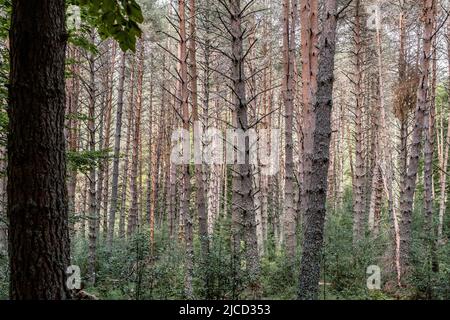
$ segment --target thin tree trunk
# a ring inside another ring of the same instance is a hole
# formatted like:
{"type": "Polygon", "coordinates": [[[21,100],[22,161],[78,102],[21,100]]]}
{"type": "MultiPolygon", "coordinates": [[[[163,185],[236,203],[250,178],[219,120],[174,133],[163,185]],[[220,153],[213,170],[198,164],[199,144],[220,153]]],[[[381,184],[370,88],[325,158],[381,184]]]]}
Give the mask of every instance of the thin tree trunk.
{"type": "MultiPolygon", "coordinates": [[[[77,60],[79,55],[77,49],[73,48],[68,52],[72,52],[72,57],[76,62],[71,67],[72,77],[69,88],[67,99],[69,120],[68,121],[68,151],[74,153],[78,151],[78,127],[79,125],[78,116],[80,88],[79,73],[79,64],[77,60]]],[[[75,200],[77,181],[77,169],[69,169],[67,185],[69,206],[70,235],[73,237],[75,233],[75,219],[76,213],[75,204],[75,200]]]]}
{"type": "MultiPolygon", "coordinates": [[[[92,166],[89,173],[88,213],[88,227],[89,231],[88,236],[89,240],[88,261],[88,267],[87,276],[89,285],[94,285],[96,280],[96,268],[97,234],[97,218],[98,220],[97,211],[96,180],[96,170],[95,166],[92,166]]],[[[90,76],[88,86],[88,97],[89,101],[88,108],[88,138],[89,150],[93,155],[96,150],[96,143],[95,139],[96,127],[95,121],[96,97],[97,92],[96,88],[95,67],[95,57],[93,53],[90,53],[89,60],[89,74],[90,76]]],[[[94,44],[95,38],[95,31],[91,30],[91,40],[94,44]]]]}
{"type": "Polygon", "coordinates": [[[292,0],[292,9],[290,4],[291,0],[284,0],[283,7],[283,42],[284,86],[283,98],[285,110],[285,160],[284,195],[285,204],[284,221],[284,230],[286,251],[291,263],[295,263],[296,247],[296,211],[294,205],[294,182],[293,137],[293,112],[295,92],[294,73],[295,33],[295,19],[290,20],[291,10],[295,12],[297,9],[297,4],[295,0],[292,0]]]}
{"type": "Polygon", "coordinates": [[[140,39],[139,48],[138,66],[137,77],[137,82],[136,107],[133,114],[134,120],[134,126],[132,151],[131,174],[130,186],[131,196],[131,207],[129,211],[127,229],[127,236],[130,237],[135,233],[138,223],[138,206],[139,196],[138,183],[139,153],[140,137],[142,101],[143,70],[144,66],[144,44],[140,39]]]}
{"type": "Polygon", "coordinates": [[[124,52],[122,53],[119,77],[118,94],[118,98],[116,116],[116,123],[115,127],[113,165],[112,180],[111,195],[111,199],[109,215],[109,219],[107,243],[108,249],[111,250],[112,243],[114,238],[116,214],[117,208],[118,189],[119,171],[121,136],[122,126],[123,106],[124,102],[123,98],[124,94],[125,72],[126,62],[126,53],[124,52]]]}
{"type": "Polygon", "coordinates": [[[134,116],[135,102],[134,95],[135,73],[135,60],[133,56],[132,68],[131,70],[130,83],[131,89],[129,97],[128,105],[127,128],[126,139],[125,156],[125,160],[123,170],[122,182],[121,189],[121,199],[119,225],[119,237],[121,238],[125,237],[126,206],[127,193],[129,168],[130,162],[129,164],[130,157],[129,157],[131,142],[131,138],[134,126],[134,116]]]}
{"type": "MultiPolygon", "coordinates": [[[[109,68],[108,83],[107,107],[105,121],[106,124],[105,129],[104,137],[105,137],[103,149],[108,151],[109,155],[111,133],[112,115],[112,110],[114,78],[116,59],[116,42],[113,42],[112,52],[111,57],[111,67],[109,68]]],[[[108,228],[109,227],[108,218],[109,187],[110,175],[109,173],[110,165],[108,157],[104,162],[104,168],[105,172],[104,174],[103,201],[103,236],[108,242],[108,237],[109,233],[108,228]]]]}
{"type": "MultiPolygon", "coordinates": [[[[183,164],[182,170],[183,190],[181,208],[183,215],[184,221],[185,247],[186,251],[185,264],[186,269],[185,280],[185,294],[186,298],[191,299],[193,298],[193,288],[192,284],[193,276],[193,223],[190,208],[190,198],[191,190],[190,181],[191,177],[190,168],[190,163],[186,164],[183,164]]],[[[188,85],[187,42],[186,25],[185,0],[179,0],[178,3],[179,27],[180,43],[179,42],[180,64],[181,110],[182,116],[183,128],[185,132],[189,132],[190,128],[189,99],[188,85]]],[[[183,138],[188,141],[183,145],[190,146],[190,134],[183,138]]],[[[190,150],[183,150],[183,154],[190,154],[190,150]]]]}
{"type": "MultiPolygon", "coordinates": [[[[443,134],[442,137],[442,142],[445,146],[441,148],[442,152],[440,167],[440,191],[439,214],[439,218],[437,236],[439,243],[442,243],[443,239],[443,234],[444,218],[446,209],[447,193],[446,191],[447,187],[447,171],[449,159],[450,139],[450,115],[449,113],[448,121],[447,134],[444,142],[443,134]]],[[[449,62],[449,75],[448,82],[450,86],[450,41],[448,45],[447,57],[449,62]]],[[[447,29],[449,39],[450,37],[450,21],[449,19],[447,29]]],[[[441,117],[443,117],[443,109],[441,113],[442,113],[441,117]]]]}
{"type": "MultiPolygon", "coordinates": [[[[191,79],[191,88],[192,116],[194,123],[194,157],[201,155],[203,142],[202,139],[202,125],[200,121],[198,107],[198,83],[196,48],[196,0],[189,0],[190,14],[189,18],[190,22],[190,39],[188,43],[190,73],[191,79]]],[[[195,163],[196,196],[196,200],[198,220],[198,230],[201,247],[202,264],[205,271],[205,284],[205,288],[209,289],[208,264],[209,247],[208,224],[208,218],[206,206],[204,178],[203,161],[200,156],[201,163],[195,163]]]]}
{"type": "MultiPolygon", "coordinates": [[[[435,103],[436,95],[437,73],[437,56],[436,37],[434,37],[433,43],[432,66],[432,76],[430,92],[428,93],[429,97],[428,106],[424,116],[424,134],[425,138],[424,147],[424,204],[425,226],[424,231],[426,235],[431,256],[432,270],[438,272],[437,249],[435,236],[436,236],[433,217],[434,209],[433,200],[434,202],[433,181],[433,166],[435,142],[435,103]]],[[[436,20],[433,18],[433,30],[436,30],[436,20]]],[[[433,17],[436,15],[433,12],[433,17]]]]}
{"type": "Polygon", "coordinates": [[[355,173],[353,183],[354,198],[353,205],[353,240],[354,244],[358,243],[364,237],[365,219],[364,188],[365,170],[364,165],[365,163],[363,151],[363,132],[362,121],[364,104],[363,89],[363,57],[361,15],[361,1],[357,0],[355,6],[355,58],[356,62],[355,83],[356,106],[355,109],[355,173]]]}

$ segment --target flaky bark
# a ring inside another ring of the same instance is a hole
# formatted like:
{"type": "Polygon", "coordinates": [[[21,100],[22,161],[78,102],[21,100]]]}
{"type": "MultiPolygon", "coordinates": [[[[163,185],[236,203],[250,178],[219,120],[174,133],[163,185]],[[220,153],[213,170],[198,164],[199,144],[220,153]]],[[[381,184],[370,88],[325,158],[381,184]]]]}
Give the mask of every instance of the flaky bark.
{"type": "Polygon", "coordinates": [[[427,107],[427,94],[428,88],[432,38],[433,32],[433,17],[435,2],[434,0],[427,0],[423,2],[423,12],[422,21],[424,26],[423,43],[423,47],[421,51],[420,74],[419,84],[417,92],[417,98],[414,128],[412,134],[412,142],[406,178],[404,178],[403,187],[401,191],[400,202],[401,217],[400,232],[401,245],[400,248],[401,272],[404,274],[409,263],[409,258],[411,243],[411,233],[412,215],[414,194],[416,189],[418,166],[422,147],[421,139],[423,132],[425,114],[427,107]]]}
{"type": "MultiPolygon", "coordinates": [[[[232,198],[232,205],[234,232],[234,251],[238,250],[239,241],[238,243],[239,224],[243,224],[243,237],[245,241],[245,250],[247,271],[250,276],[250,287],[255,295],[259,295],[259,279],[260,269],[257,243],[253,187],[252,174],[252,170],[250,162],[250,142],[246,137],[244,149],[245,160],[243,164],[236,163],[233,165],[232,198]]],[[[230,24],[229,31],[232,38],[231,44],[232,60],[232,73],[233,103],[234,107],[233,111],[234,123],[237,129],[244,133],[248,133],[248,103],[246,94],[245,73],[244,74],[245,56],[243,45],[244,32],[242,28],[241,0],[231,0],[228,7],[230,24]]]]}
{"type": "MultiPolygon", "coordinates": [[[[302,79],[302,154],[302,172],[305,184],[310,183],[306,181],[311,175],[311,170],[313,151],[313,133],[314,128],[313,103],[317,88],[318,56],[318,0],[300,0],[301,41],[302,79]]],[[[303,212],[306,211],[305,205],[307,196],[305,186],[301,191],[301,207],[303,212]]]]}
{"type": "Polygon", "coordinates": [[[327,0],[325,4],[325,11],[322,34],[320,44],[318,78],[318,89],[314,100],[313,117],[313,147],[311,171],[306,171],[305,188],[305,215],[303,249],[301,263],[298,298],[304,300],[317,299],[320,275],[320,261],[323,242],[323,232],[326,210],[327,180],[331,131],[331,124],[332,98],[334,78],[334,64],[336,29],[337,22],[336,11],[336,0],[327,0]]]}

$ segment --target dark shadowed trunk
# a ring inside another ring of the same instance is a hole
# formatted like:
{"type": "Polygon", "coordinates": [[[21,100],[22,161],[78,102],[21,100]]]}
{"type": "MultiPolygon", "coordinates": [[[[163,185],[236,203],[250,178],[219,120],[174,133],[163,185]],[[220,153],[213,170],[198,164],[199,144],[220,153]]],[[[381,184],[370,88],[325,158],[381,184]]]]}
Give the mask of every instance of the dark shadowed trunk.
{"type": "Polygon", "coordinates": [[[68,204],[66,185],[66,167],[64,126],[65,92],[64,79],[66,36],[65,25],[65,2],[61,0],[42,0],[38,1],[13,1],[12,22],[10,37],[11,63],[10,76],[9,106],[10,132],[8,140],[8,210],[9,224],[10,292],[11,299],[68,299],[69,293],[65,284],[66,277],[65,272],[70,263],[69,252],[68,204]]]}

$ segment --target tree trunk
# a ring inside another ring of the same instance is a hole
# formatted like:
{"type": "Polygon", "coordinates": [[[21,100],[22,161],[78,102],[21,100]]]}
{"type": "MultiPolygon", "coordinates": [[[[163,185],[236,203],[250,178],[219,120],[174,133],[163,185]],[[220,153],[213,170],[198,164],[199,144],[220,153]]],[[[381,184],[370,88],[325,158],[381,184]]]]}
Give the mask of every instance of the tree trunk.
{"type": "MultiPolygon", "coordinates": [[[[252,186],[252,168],[250,162],[250,142],[248,137],[246,137],[244,150],[245,160],[243,164],[239,164],[235,161],[233,172],[233,193],[232,197],[233,207],[233,211],[238,221],[234,221],[235,227],[241,221],[243,228],[243,234],[245,241],[246,267],[250,277],[249,286],[255,296],[260,295],[259,280],[260,272],[259,257],[257,243],[253,187],[252,186]]],[[[232,38],[231,46],[232,58],[233,99],[234,109],[233,108],[236,128],[245,134],[248,133],[248,103],[246,95],[245,72],[244,74],[245,58],[243,47],[244,32],[242,28],[241,0],[231,0],[228,7],[230,15],[230,31],[232,38]]],[[[235,242],[235,251],[237,248],[238,243],[235,242]]]]}
{"type": "Polygon", "coordinates": [[[134,126],[134,108],[135,110],[134,102],[135,104],[134,97],[135,71],[135,60],[133,56],[132,69],[131,68],[130,84],[131,89],[129,97],[128,106],[126,141],[125,154],[125,159],[123,168],[123,172],[121,190],[121,199],[119,225],[119,237],[121,238],[125,237],[126,206],[127,193],[129,168],[130,162],[129,164],[130,157],[129,157],[131,141],[131,138],[134,126]]]}
{"type": "MultiPolygon", "coordinates": [[[[79,123],[77,117],[79,106],[80,85],[79,76],[79,64],[77,59],[79,55],[78,50],[74,48],[69,49],[69,54],[71,54],[71,58],[77,61],[71,67],[72,78],[71,79],[70,84],[66,85],[68,87],[67,96],[67,102],[68,106],[67,110],[69,117],[67,125],[68,137],[67,136],[68,144],[68,151],[74,153],[78,151],[78,129],[79,123]]],[[[70,233],[71,237],[73,237],[75,233],[75,216],[76,218],[75,200],[77,181],[77,170],[73,169],[69,169],[67,180],[68,200],[69,209],[70,233]]]]}
{"type": "MultiPolygon", "coordinates": [[[[437,77],[437,56],[436,37],[434,37],[433,42],[432,65],[432,74],[431,87],[427,95],[429,95],[428,107],[424,116],[424,134],[425,138],[424,147],[424,208],[425,224],[424,233],[425,233],[431,256],[432,271],[437,272],[438,270],[438,265],[436,239],[436,230],[434,227],[434,221],[433,217],[434,209],[433,200],[434,202],[433,183],[433,166],[435,142],[435,106],[437,77]]],[[[436,29],[436,20],[433,18],[433,33],[436,29]]],[[[433,17],[435,17],[435,13],[433,13],[433,17]]]]}
{"type": "MultiPolygon", "coordinates": [[[[116,59],[116,42],[113,42],[112,52],[111,57],[111,66],[108,71],[109,71],[107,84],[107,104],[106,109],[105,124],[106,122],[104,137],[105,138],[104,143],[103,149],[108,151],[108,155],[109,154],[111,135],[112,113],[113,96],[114,78],[116,59]]],[[[110,165],[109,158],[105,159],[103,164],[104,168],[104,177],[103,196],[102,194],[103,202],[103,235],[104,239],[108,241],[108,237],[109,233],[108,229],[109,225],[108,220],[108,207],[109,199],[110,165]]]]}
{"type": "Polygon", "coordinates": [[[355,116],[355,173],[353,183],[353,216],[353,243],[356,244],[363,239],[365,226],[364,186],[365,172],[364,163],[365,165],[363,150],[363,132],[362,121],[364,104],[363,89],[363,57],[361,15],[361,1],[357,0],[355,4],[355,34],[354,38],[355,44],[355,58],[356,62],[355,81],[355,93],[356,97],[355,116]]]}
{"type": "Polygon", "coordinates": [[[127,236],[130,237],[135,233],[138,223],[138,203],[139,199],[138,182],[139,153],[141,121],[142,99],[143,72],[144,64],[144,44],[140,39],[139,48],[138,66],[137,77],[137,82],[136,107],[133,114],[134,120],[133,145],[132,148],[131,177],[130,185],[131,197],[131,207],[129,211],[127,229],[127,236]]]}
{"type": "Polygon", "coordinates": [[[124,102],[123,100],[124,92],[125,74],[126,60],[126,56],[125,52],[122,53],[119,77],[118,98],[116,116],[116,123],[115,127],[113,165],[112,180],[111,195],[111,199],[109,215],[108,235],[107,240],[107,245],[109,250],[111,250],[112,242],[114,237],[117,206],[118,189],[119,171],[120,152],[121,138],[122,124],[123,106],[124,102]]]}
{"type": "MultiPolygon", "coordinates": [[[[89,284],[94,286],[96,278],[95,272],[96,268],[97,234],[97,218],[98,220],[97,211],[96,182],[96,170],[95,166],[92,166],[89,173],[88,213],[88,227],[89,231],[88,236],[89,240],[88,263],[88,268],[87,275],[89,284]]],[[[89,150],[93,155],[96,150],[96,143],[95,139],[96,127],[95,122],[96,96],[97,92],[96,88],[95,69],[95,58],[93,53],[90,53],[89,60],[89,74],[90,76],[88,86],[88,95],[89,99],[88,108],[88,138],[89,150]]],[[[93,30],[91,32],[91,40],[93,44],[95,40],[95,34],[93,30]]]]}
{"type": "Polygon", "coordinates": [[[292,0],[292,9],[290,4],[291,0],[284,0],[283,7],[283,45],[284,83],[283,98],[285,110],[285,161],[284,198],[285,202],[284,223],[284,227],[285,244],[288,257],[291,263],[295,263],[296,247],[296,211],[294,205],[294,169],[293,150],[294,146],[293,139],[293,115],[295,90],[294,76],[295,32],[295,19],[290,20],[291,10],[296,13],[297,7],[297,2],[292,0]]]}
{"type": "Polygon", "coordinates": [[[325,17],[320,45],[318,77],[318,88],[315,100],[312,119],[314,123],[308,129],[313,128],[313,153],[311,171],[306,171],[305,184],[306,201],[305,206],[306,210],[305,215],[303,248],[299,281],[299,289],[298,298],[304,300],[317,299],[320,275],[320,263],[323,241],[323,232],[326,209],[327,179],[331,130],[331,120],[333,83],[336,28],[337,21],[336,12],[336,0],[327,0],[325,4],[325,17]]]}
{"type": "MultiPolygon", "coordinates": [[[[317,88],[317,58],[318,36],[318,0],[301,0],[300,4],[301,6],[300,10],[301,14],[300,20],[301,22],[301,47],[302,73],[302,157],[303,155],[302,169],[304,176],[304,184],[308,176],[310,176],[313,147],[313,137],[312,135],[313,129],[312,99],[315,95],[317,88]]],[[[307,211],[303,205],[306,201],[305,197],[307,197],[304,186],[303,190],[300,190],[301,198],[302,211],[307,211]]]]}
{"type": "MultiPolygon", "coordinates": [[[[449,114],[447,126],[447,134],[445,140],[442,133],[442,145],[446,145],[443,147],[441,147],[440,168],[440,191],[439,214],[439,218],[437,236],[439,243],[442,243],[443,239],[443,235],[444,217],[446,209],[447,194],[446,190],[447,184],[447,171],[449,159],[450,139],[450,114],[449,114]]],[[[450,43],[449,41],[447,51],[447,57],[449,64],[449,75],[448,82],[450,86],[450,43]]],[[[450,21],[449,19],[447,29],[448,36],[450,39],[450,21]]],[[[443,115],[440,116],[443,117],[443,115]]]]}
{"type": "Polygon", "coordinates": [[[421,139],[423,131],[425,114],[427,107],[427,96],[431,53],[435,0],[427,0],[423,2],[423,15],[422,19],[424,26],[423,45],[419,73],[420,71],[419,87],[418,85],[414,128],[412,134],[412,142],[407,171],[407,174],[404,180],[400,198],[401,221],[400,228],[400,236],[401,244],[400,248],[401,272],[404,275],[407,271],[407,267],[409,264],[409,258],[411,242],[411,231],[413,202],[417,179],[418,168],[421,151],[421,139]]]}
{"type": "MultiPolygon", "coordinates": [[[[193,223],[190,208],[190,198],[191,190],[190,181],[191,177],[190,168],[190,163],[182,165],[182,170],[183,190],[181,206],[181,210],[183,214],[184,221],[185,247],[186,251],[185,264],[186,269],[185,282],[185,294],[186,298],[191,299],[193,298],[193,289],[192,285],[193,271],[193,223]]],[[[189,133],[190,127],[189,100],[188,84],[187,43],[186,25],[185,0],[178,0],[179,29],[180,40],[179,47],[180,72],[181,104],[181,108],[183,127],[184,131],[189,133]]],[[[188,141],[185,145],[190,146],[190,133],[187,137],[183,137],[188,141]]],[[[183,150],[184,154],[190,154],[190,150],[183,150]]]]}
{"type": "Polygon", "coordinates": [[[66,38],[65,23],[65,2],[61,0],[43,0],[39,1],[12,1],[12,22],[10,34],[11,61],[10,66],[9,115],[8,164],[8,207],[9,229],[10,298],[15,300],[32,299],[69,299],[65,272],[70,263],[69,250],[68,204],[66,184],[66,165],[64,127],[65,93],[64,79],[66,38]]]}

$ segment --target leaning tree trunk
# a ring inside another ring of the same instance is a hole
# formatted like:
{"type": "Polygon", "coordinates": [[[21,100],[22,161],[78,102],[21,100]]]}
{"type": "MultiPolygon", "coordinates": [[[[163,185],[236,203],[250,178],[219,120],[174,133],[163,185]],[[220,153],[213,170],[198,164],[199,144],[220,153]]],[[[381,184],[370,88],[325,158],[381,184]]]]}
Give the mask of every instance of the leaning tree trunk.
{"type": "Polygon", "coordinates": [[[320,263],[323,240],[323,232],[326,209],[327,181],[331,130],[332,92],[333,94],[335,43],[337,19],[336,14],[336,0],[327,0],[325,6],[325,17],[320,45],[318,77],[318,88],[315,99],[313,111],[313,150],[311,166],[311,171],[305,173],[311,176],[306,179],[305,192],[305,206],[306,210],[305,215],[303,248],[299,281],[299,289],[298,298],[306,300],[317,299],[319,286],[320,272],[320,263]]]}
{"type": "Polygon", "coordinates": [[[66,185],[66,166],[64,129],[65,87],[64,83],[66,36],[65,25],[65,0],[42,0],[38,1],[13,1],[10,35],[11,65],[10,74],[9,107],[8,172],[9,257],[10,261],[10,299],[69,299],[65,272],[70,263],[69,250],[68,203],[66,185]]]}

